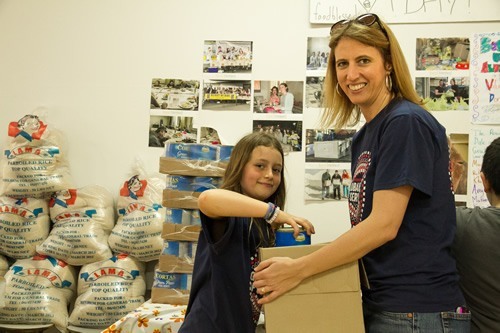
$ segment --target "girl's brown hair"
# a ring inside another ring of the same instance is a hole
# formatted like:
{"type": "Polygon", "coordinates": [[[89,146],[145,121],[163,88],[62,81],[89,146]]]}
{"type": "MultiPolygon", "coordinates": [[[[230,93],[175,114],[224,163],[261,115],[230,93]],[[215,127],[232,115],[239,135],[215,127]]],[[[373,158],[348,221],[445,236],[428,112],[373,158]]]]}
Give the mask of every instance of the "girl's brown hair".
{"type": "MultiPolygon", "coordinates": [[[[222,189],[234,191],[239,193],[243,193],[241,186],[241,180],[243,175],[243,171],[250,159],[252,153],[256,147],[262,146],[276,149],[282,157],[283,167],[282,171],[280,175],[281,179],[280,183],[277,189],[266,201],[271,202],[283,210],[285,205],[286,192],[286,188],[283,170],[284,168],[284,153],[280,142],[271,134],[260,132],[256,132],[248,134],[238,141],[233,150],[223,178],[222,189]]],[[[270,226],[263,218],[255,220],[262,240],[264,238],[264,230],[270,226]]],[[[269,246],[274,246],[274,232],[270,229],[270,242],[269,246]]]]}

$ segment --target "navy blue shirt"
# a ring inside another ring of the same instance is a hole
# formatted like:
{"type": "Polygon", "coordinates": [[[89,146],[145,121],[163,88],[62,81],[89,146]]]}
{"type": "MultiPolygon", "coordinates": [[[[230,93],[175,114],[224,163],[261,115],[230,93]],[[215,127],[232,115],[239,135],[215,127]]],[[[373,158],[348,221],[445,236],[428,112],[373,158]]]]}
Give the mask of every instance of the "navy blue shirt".
{"type": "Polygon", "coordinates": [[[395,312],[435,312],[451,310],[465,303],[458,285],[458,278],[455,261],[451,254],[451,245],[454,237],[456,221],[454,199],[449,170],[449,150],[445,128],[428,112],[416,104],[400,99],[395,99],[371,121],[363,126],[353,137],[352,152],[352,180],[349,198],[349,214],[353,227],[367,218],[371,212],[374,191],[391,189],[409,184],[414,188],[400,228],[395,239],[372,251],[362,258],[369,282],[370,288],[363,286],[363,301],[380,310],[395,312]]]}
{"type": "MultiPolygon", "coordinates": [[[[253,285],[253,276],[254,268],[259,264],[258,253],[258,247],[261,236],[255,225],[256,221],[250,226],[251,218],[227,218],[227,225],[224,235],[216,242],[212,239],[209,228],[212,221],[206,216],[200,212],[202,224],[202,231],[199,238],[195,260],[190,296],[184,323],[178,333],[216,332],[221,333],[254,333],[260,314],[261,306],[257,304],[258,295],[253,285]]],[[[264,232],[263,244],[267,244],[268,240],[267,233],[264,232]]]]}

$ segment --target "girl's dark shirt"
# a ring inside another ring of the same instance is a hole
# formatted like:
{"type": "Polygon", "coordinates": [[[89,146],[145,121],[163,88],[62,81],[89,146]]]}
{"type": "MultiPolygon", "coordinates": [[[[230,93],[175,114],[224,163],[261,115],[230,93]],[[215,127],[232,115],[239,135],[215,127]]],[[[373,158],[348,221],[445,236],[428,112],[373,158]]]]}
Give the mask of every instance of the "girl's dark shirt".
{"type": "MultiPolygon", "coordinates": [[[[200,212],[202,224],[202,230],[199,237],[195,259],[190,297],[184,322],[178,333],[216,332],[221,333],[254,333],[260,314],[261,308],[257,303],[258,295],[253,287],[253,276],[254,268],[259,264],[258,253],[258,247],[260,236],[254,221],[250,230],[251,218],[231,217],[227,218],[227,226],[223,235],[216,243],[212,238],[209,229],[212,222],[207,216],[200,212]]],[[[263,232],[265,236],[264,245],[268,242],[267,233],[263,232]]]]}

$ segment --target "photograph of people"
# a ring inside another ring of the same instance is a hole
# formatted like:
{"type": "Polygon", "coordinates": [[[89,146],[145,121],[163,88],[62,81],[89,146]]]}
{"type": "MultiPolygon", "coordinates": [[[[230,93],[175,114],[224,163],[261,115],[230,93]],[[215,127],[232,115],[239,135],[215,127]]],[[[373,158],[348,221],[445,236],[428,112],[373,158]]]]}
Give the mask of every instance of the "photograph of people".
{"type": "Polygon", "coordinates": [[[153,78],[152,80],[151,97],[151,109],[173,109],[198,111],[198,106],[199,92],[200,82],[195,80],[189,80],[153,78]]]}
{"type": "Polygon", "coordinates": [[[301,131],[302,125],[302,121],[288,121],[266,120],[253,120],[253,132],[263,132],[272,134],[282,143],[283,149],[285,153],[298,151],[302,151],[302,135],[301,131]]]}
{"type": "Polygon", "coordinates": [[[459,76],[461,77],[417,77],[415,80],[415,85],[417,92],[423,99],[426,108],[432,111],[469,111],[469,77],[459,76]]]}
{"type": "Polygon", "coordinates": [[[204,40],[203,65],[203,73],[251,73],[252,69],[253,47],[253,42],[249,41],[238,41],[216,40],[204,40]]]}
{"type": "Polygon", "coordinates": [[[251,105],[251,80],[204,80],[203,85],[203,97],[202,110],[223,111],[250,111],[251,105]]]}
{"type": "Polygon", "coordinates": [[[329,55],[330,51],[328,45],[329,40],[328,37],[308,37],[307,42],[307,50],[306,69],[316,71],[325,71],[327,66],[327,62],[329,55]]]}
{"type": "Polygon", "coordinates": [[[338,197],[334,197],[334,181],[339,179],[333,179],[334,171],[337,170],[341,177],[340,171],[344,168],[348,168],[350,164],[338,163],[326,163],[323,165],[319,163],[311,163],[306,165],[304,183],[304,200],[309,201],[313,201],[336,202],[340,201],[344,202],[347,198],[343,196],[342,179],[340,179],[340,192],[341,198],[339,201],[338,197]]]}
{"type": "Polygon", "coordinates": [[[173,142],[196,143],[197,135],[197,129],[193,127],[193,117],[177,116],[159,116],[155,115],[150,117],[149,140],[148,147],[164,147],[166,142],[173,142]]]}
{"type": "Polygon", "coordinates": [[[325,81],[325,110],[321,117],[323,128],[342,128],[355,125],[363,116],[365,122],[352,139],[351,168],[352,177],[348,203],[351,228],[337,238],[313,253],[294,259],[283,257],[264,260],[256,268],[254,285],[262,296],[258,304],[268,304],[309,277],[339,266],[359,260],[362,279],[362,299],[365,331],[369,333],[408,332],[449,332],[448,328],[453,327],[453,332],[468,332],[470,328],[470,314],[459,286],[459,279],[455,260],[450,251],[456,228],[454,196],[449,175],[449,148],[446,130],[429,111],[422,107],[422,100],[415,90],[412,77],[398,41],[389,26],[375,14],[367,13],[350,20],[342,20],[335,23],[330,29],[330,44],[331,50],[325,81]]]}
{"type": "Polygon", "coordinates": [[[254,113],[262,113],[295,114],[303,114],[303,93],[304,81],[264,81],[256,80],[254,83],[254,102],[253,107],[254,113]]]}

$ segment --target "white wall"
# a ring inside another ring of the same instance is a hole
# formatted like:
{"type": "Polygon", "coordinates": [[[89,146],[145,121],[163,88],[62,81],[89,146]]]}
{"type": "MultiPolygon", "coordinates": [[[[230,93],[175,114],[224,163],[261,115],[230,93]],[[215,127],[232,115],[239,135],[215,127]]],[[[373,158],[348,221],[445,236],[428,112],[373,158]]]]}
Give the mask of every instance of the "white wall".
{"type": "MultiPolygon", "coordinates": [[[[306,37],[326,36],[330,26],[309,25],[309,2],[284,0],[239,2],[226,0],[201,1],[197,0],[170,1],[164,0],[0,0],[0,135],[6,138],[8,124],[41,107],[47,110],[46,122],[64,132],[68,141],[68,159],[77,187],[93,184],[103,185],[116,194],[120,185],[127,177],[136,158],[142,159],[150,172],[157,172],[161,148],[147,148],[151,78],[155,77],[193,79],[202,79],[202,63],[203,41],[208,39],[231,40],[250,40],[254,42],[254,56],[252,80],[286,80],[305,81],[306,37]]],[[[326,242],[349,228],[346,202],[304,202],[303,197],[305,161],[303,153],[291,153],[286,159],[289,190],[287,207],[290,213],[308,217],[316,226],[317,233],[312,242],[326,242]]],[[[475,32],[500,31],[500,22],[489,23],[407,24],[392,25],[412,69],[415,62],[415,37],[466,37],[475,32]]],[[[215,127],[229,143],[233,143],[243,134],[251,130],[253,116],[251,112],[220,113],[200,111],[196,125],[215,127]]],[[[451,132],[469,132],[469,114],[464,112],[458,115],[440,113],[439,117],[451,132]]],[[[318,122],[318,112],[304,110],[304,128],[314,128],[318,122]]],[[[6,148],[2,138],[1,149],[6,148]]]]}

